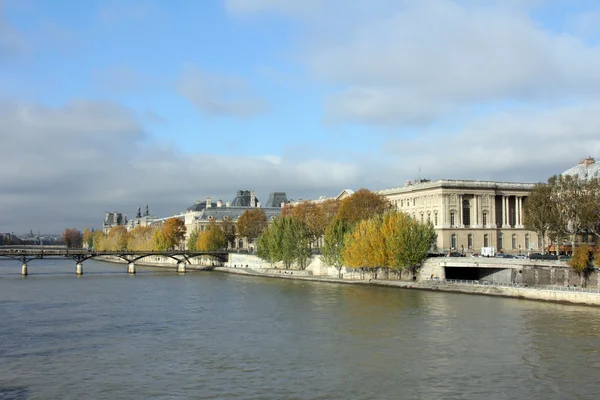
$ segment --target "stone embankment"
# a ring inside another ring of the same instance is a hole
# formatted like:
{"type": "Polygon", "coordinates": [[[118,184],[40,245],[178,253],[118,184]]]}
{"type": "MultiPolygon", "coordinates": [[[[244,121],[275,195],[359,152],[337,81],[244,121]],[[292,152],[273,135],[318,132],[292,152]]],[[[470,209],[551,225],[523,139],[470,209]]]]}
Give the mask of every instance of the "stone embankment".
{"type": "MultiPolygon", "coordinates": [[[[445,279],[444,268],[449,261],[444,259],[428,260],[414,280],[404,274],[400,277],[391,274],[383,279],[379,279],[384,274],[363,273],[342,268],[342,277],[338,279],[339,273],[335,268],[324,266],[316,256],[304,271],[278,268],[251,255],[231,255],[229,262],[222,266],[217,266],[215,270],[224,272],[267,277],[347,284],[372,285],[424,290],[507,297],[544,301],[600,306],[600,289],[592,289],[588,292],[584,291],[579,287],[560,287],[550,288],[542,286],[528,287],[523,284],[494,284],[494,282],[457,282],[445,279]],[[430,279],[431,275],[440,279],[430,279]]],[[[500,267],[500,260],[475,260],[479,267],[486,263],[494,264],[493,267],[500,267]]],[[[512,265],[511,268],[518,272],[524,266],[512,265]]],[[[468,260],[458,260],[463,263],[472,262],[468,260]]],[[[524,260],[523,265],[530,262],[524,260]]]]}

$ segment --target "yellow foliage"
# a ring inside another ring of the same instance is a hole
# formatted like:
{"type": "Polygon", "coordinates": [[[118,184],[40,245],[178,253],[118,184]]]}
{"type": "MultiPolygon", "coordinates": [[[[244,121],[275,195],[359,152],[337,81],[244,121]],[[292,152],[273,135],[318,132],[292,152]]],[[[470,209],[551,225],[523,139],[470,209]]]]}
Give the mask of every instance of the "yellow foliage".
{"type": "Polygon", "coordinates": [[[588,268],[589,260],[589,245],[585,244],[576,247],[572,258],[568,262],[569,266],[578,273],[582,273],[588,268]]]}

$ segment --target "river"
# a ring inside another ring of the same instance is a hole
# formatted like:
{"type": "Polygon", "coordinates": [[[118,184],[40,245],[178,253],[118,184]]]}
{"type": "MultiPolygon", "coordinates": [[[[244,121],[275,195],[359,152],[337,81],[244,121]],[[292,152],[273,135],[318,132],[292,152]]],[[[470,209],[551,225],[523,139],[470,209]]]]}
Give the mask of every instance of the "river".
{"type": "Polygon", "coordinates": [[[0,261],[0,399],[402,399],[597,399],[597,377],[600,372],[600,314],[597,308],[490,297],[389,288],[285,280],[210,272],[179,274],[173,271],[138,267],[137,275],[126,275],[126,266],[86,260],[83,276],[75,276],[75,262],[40,260],[29,263],[29,276],[21,278],[19,261],[0,261]]]}

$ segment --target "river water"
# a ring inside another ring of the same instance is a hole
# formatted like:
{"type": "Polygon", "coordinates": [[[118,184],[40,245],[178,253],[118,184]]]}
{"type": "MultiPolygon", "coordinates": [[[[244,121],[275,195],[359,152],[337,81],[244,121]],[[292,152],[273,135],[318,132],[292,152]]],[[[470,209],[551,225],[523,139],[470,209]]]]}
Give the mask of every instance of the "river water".
{"type": "Polygon", "coordinates": [[[594,308],[511,299],[377,287],[305,282],[207,272],[178,274],[174,271],[140,268],[135,276],[126,275],[126,266],[86,260],[83,277],[74,275],[74,262],[40,260],[29,263],[29,277],[21,278],[19,261],[0,261],[0,399],[401,399],[597,399],[597,381],[600,370],[600,313],[594,308]]]}

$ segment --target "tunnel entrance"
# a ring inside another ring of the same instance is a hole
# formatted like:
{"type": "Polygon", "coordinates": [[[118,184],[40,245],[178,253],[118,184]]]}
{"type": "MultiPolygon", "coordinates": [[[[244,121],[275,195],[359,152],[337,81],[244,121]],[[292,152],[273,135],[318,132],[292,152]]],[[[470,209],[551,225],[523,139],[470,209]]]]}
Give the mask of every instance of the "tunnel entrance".
{"type": "Polygon", "coordinates": [[[445,267],[445,273],[446,279],[465,280],[477,280],[502,283],[510,283],[514,280],[511,268],[502,269],[498,268],[459,267],[445,267]]]}

